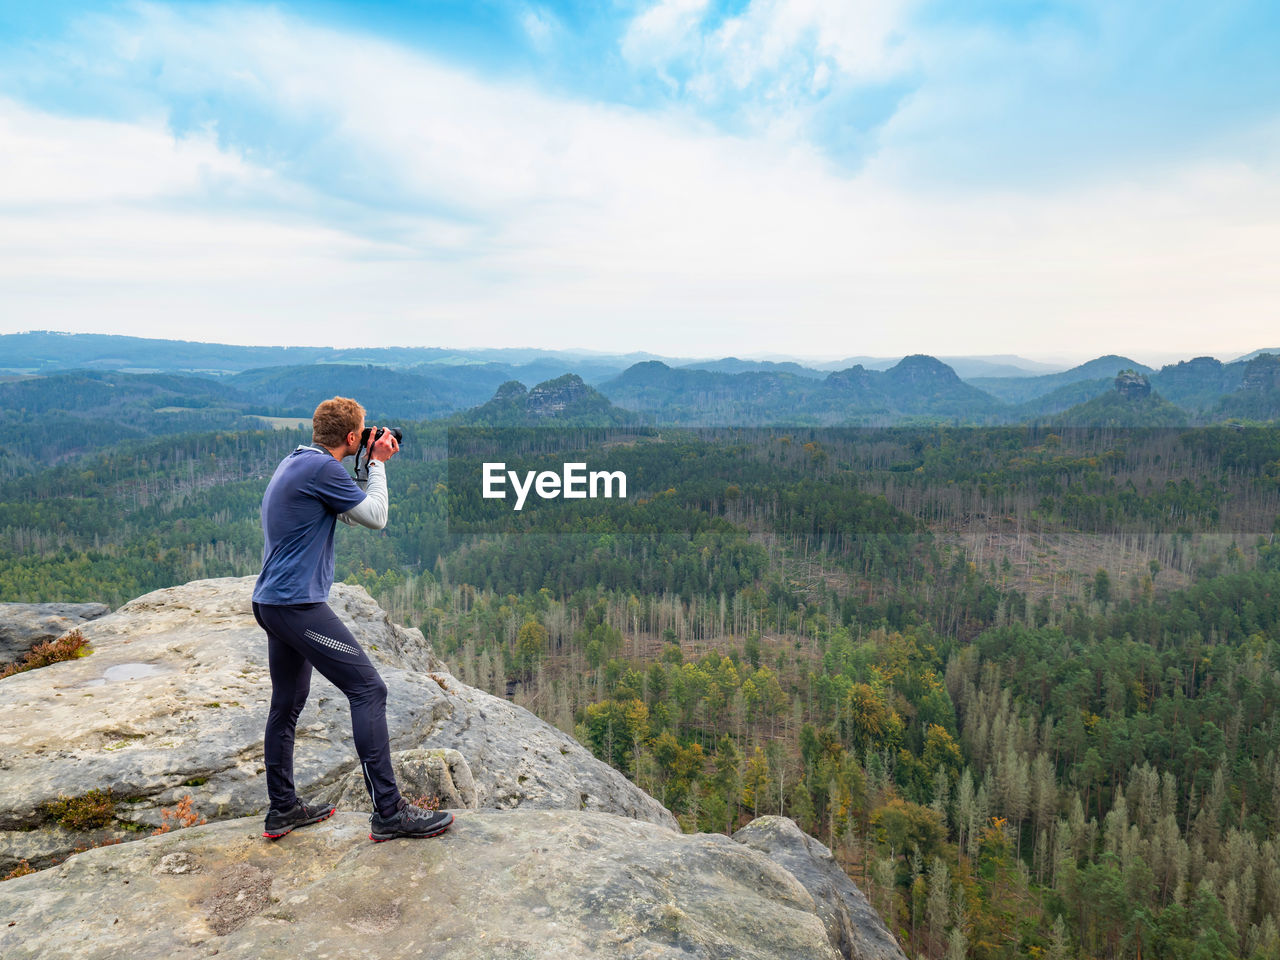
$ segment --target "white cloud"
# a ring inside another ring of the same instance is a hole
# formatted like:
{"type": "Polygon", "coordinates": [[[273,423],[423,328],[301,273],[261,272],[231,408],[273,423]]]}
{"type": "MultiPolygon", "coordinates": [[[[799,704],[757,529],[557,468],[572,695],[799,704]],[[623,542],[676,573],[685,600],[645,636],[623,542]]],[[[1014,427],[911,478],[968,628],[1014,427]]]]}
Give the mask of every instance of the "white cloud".
{"type": "Polygon", "coordinates": [[[0,204],[63,204],[152,199],[248,187],[270,178],[262,171],[253,171],[236,156],[220,151],[207,133],[175,141],[159,118],[150,122],[130,123],[60,117],[25,108],[11,100],[0,99],[0,204]]]}
{"type": "Polygon", "coordinates": [[[521,15],[521,23],[534,47],[541,51],[547,50],[551,45],[558,28],[557,20],[552,13],[544,8],[536,7],[526,7],[521,15]]]}
{"type": "Polygon", "coordinates": [[[799,52],[807,51],[810,58],[827,62],[842,75],[858,80],[880,80],[898,74],[909,65],[899,30],[911,4],[905,0],[848,0],[842,3],[827,3],[820,0],[754,0],[742,14],[725,22],[709,41],[710,48],[721,52],[730,77],[739,87],[745,87],[761,74],[780,70],[799,52]]]}
{"type": "Polygon", "coordinates": [[[846,0],[837,4],[818,0],[752,0],[742,12],[704,30],[708,4],[703,0],[661,0],[633,19],[622,41],[622,51],[629,62],[665,73],[678,63],[688,71],[686,90],[705,100],[717,100],[755,86],[766,87],[765,99],[775,101],[773,108],[783,110],[824,91],[833,75],[842,82],[876,82],[898,76],[911,67],[912,58],[901,29],[914,0],[846,0]]]}
{"type": "Polygon", "coordinates": [[[1170,350],[1253,349],[1266,338],[1278,292],[1271,253],[1280,247],[1280,181],[1266,168],[1215,162],[1164,171],[1150,178],[1055,192],[908,190],[880,163],[854,177],[834,176],[819,153],[796,143],[724,135],[677,117],[561,100],[515,84],[487,81],[380,41],[334,33],[274,14],[238,11],[182,15],[158,9],[134,37],[136,62],[160,75],[171,96],[245,96],[274,123],[292,125],[282,142],[249,145],[216,128],[178,139],[155,120],[121,123],[54,117],[6,103],[0,110],[0,321],[9,329],[49,327],[256,342],[350,342],[569,346],[695,354],[771,352],[803,354],[1016,352],[1133,349],[1157,340],[1170,350]]]}
{"type": "Polygon", "coordinates": [[[659,0],[632,20],[622,38],[621,49],[624,57],[632,63],[653,66],[661,70],[665,65],[697,48],[699,44],[700,25],[709,7],[709,0],[659,0]]]}

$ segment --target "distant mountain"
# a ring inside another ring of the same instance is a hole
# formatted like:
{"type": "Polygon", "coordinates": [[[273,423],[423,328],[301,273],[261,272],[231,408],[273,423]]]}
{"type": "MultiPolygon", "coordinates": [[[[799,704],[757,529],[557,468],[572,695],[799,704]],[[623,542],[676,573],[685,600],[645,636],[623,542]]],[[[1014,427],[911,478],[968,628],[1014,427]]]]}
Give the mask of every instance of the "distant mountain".
{"type": "Polygon", "coordinates": [[[458,385],[481,390],[486,397],[502,383],[514,379],[523,382],[537,383],[556,378],[567,373],[575,373],[588,383],[596,383],[615,376],[631,364],[619,358],[607,358],[603,360],[567,354],[533,359],[519,363],[498,362],[455,354],[448,358],[413,364],[404,369],[421,375],[453,382],[458,385]]]}
{"type": "Polygon", "coordinates": [[[636,413],[616,407],[603,395],[574,374],[568,374],[539,384],[530,390],[518,381],[510,381],[501,385],[491,399],[483,404],[450,418],[451,424],[472,426],[615,426],[638,425],[643,421],[636,413]]]}
{"type": "Polygon", "coordinates": [[[760,372],[787,373],[818,380],[823,379],[826,375],[823,371],[804,366],[792,361],[761,361],[741,360],[732,356],[718,360],[693,362],[680,365],[680,369],[688,369],[727,373],[760,372]]]}
{"type": "Polygon", "coordinates": [[[816,422],[818,398],[823,394],[823,382],[787,373],[763,372],[730,373],[670,367],[658,360],[633,365],[616,378],[600,384],[600,391],[619,406],[642,413],[655,422],[670,424],[728,425],[774,423],[788,412],[803,408],[808,410],[806,422],[816,422]]]}
{"type": "Polygon", "coordinates": [[[999,405],[994,403],[990,394],[961,380],[954,369],[940,360],[926,355],[913,355],[904,358],[896,365],[883,373],[883,382],[892,401],[900,411],[918,413],[939,412],[943,409],[971,414],[989,414],[999,405]]]}
{"type": "Polygon", "coordinates": [[[1185,426],[1188,421],[1187,413],[1152,390],[1151,384],[1146,376],[1135,371],[1125,371],[1115,378],[1112,389],[1081,404],[1072,407],[1054,416],[1049,422],[1054,426],[1071,427],[1109,427],[1124,428],[1185,426]]]}
{"type": "Polygon", "coordinates": [[[44,373],[77,369],[108,369],[129,372],[172,372],[222,375],[273,366],[296,366],[314,363],[369,365],[404,369],[426,364],[454,367],[493,365],[503,367],[508,378],[516,374],[530,380],[574,372],[589,379],[603,379],[617,374],[645,354],[608,355],[584,352],[513,348],[489,348],[462,350],[431,347],[329,347],[247,346],[94,334],[70,334],[40,331],[0,335],[0,371],[19,373],[44,373]]]}
{"type": "MultiPolygon", "coordinates": [[[[175,406],[192,409],[220,409],[239,408],[251,401],[230,386],[198,377],[169,374],[131,374],[109,371],[82,370],[45,376],[32,376],[0,383],[0,412],[35,417],[54,411],[120,416],[127,410],[154,410],[175,406]]],[[[122,421],[122,428],[127,429],[128,423],[122,421]]]]}
{"type": "Polygon", "coordinates": [[[46,376],[34,376],[0,382],[0,457],[11,470],[33,460],[39,463],[124,440],[197,431],[263,428],[263,421],[249,415],[255,411],[253,400],[229,386],[198,377],[167,374],[131,374],[109,371],[74,371],[46,376]]]}
{"type": "Polygon", "coordinates": [[[1165,366],[1151,376],[1152,386],[1173,403],[1190,410],[1208,410],[1216,406],[1222,397],[1239,389],[1243,381],[1246,365],[1243,361],[1224,364],[1215,358],[1206,356],[1165,366]]]}
{"type": "Polygon", "coordinates": [[[399,370],[369,365],[317,364],[292,367],[272,367],[236,374],[223,381],[277,415],[310,417],[316,406],[323,400],[336,395],[352,397],[366,407],[368,418],[420,420],[440,417],[482,401],[490,391],[473,383],[458,383],[399,370]]]}
{"type": "Polygon", "coordinates": [[[997,355],[993,356],[940,356],[938,359],[950,366],[961,379],[968,380],[978,377],[1019,377],[1051,374],[1062,370],[1061,364],[1052,364],[1035,361],[1015,355],[997,355]]]}
{"type": "MultiPolygon", "coordinates": [[[[919,354],[904,357],[898,364],[870,379],[870,386],[883,392],[890,408],[902,414],[947,417],[978,421],[997,413],[1001,404],[989,394],[964,382],[949,365],[933,357],[919,354]]],[[[839,372],[828,379],[842,377],[839,372]]]]}
{"type": "Polygon", "coordinates": [[[505,369],[507,379],[515,379],[528,383],[539,383],[571,373],[578,375],[588,384],[596,384],[615,376],[630,364],[611,359],[599,361],[565,356],[564,357],[541,360],[534,360],[521,364],[494,366],[494,370],[505,369]]]}
{"type": "Polygon", "coordinates": [[[1255,350],[1245,355],[1235,358],[1234,362],[1246,362],[1265,354],[1275,355],[1280,356],[1280,347],[1273,347],[1255,350]]]}
{"type": "Polygon", "coordinates": [[[269,365],[295,365],[319,361],[336,353],[332,348],[298,347],[257,347],[224,345],[97,334],[71,334],[37,331],[26,333],[0,335],[0,369],[24,373],[47,373],[80,369],[102,369],[136,372],[226,373],[269,365]]]}
{"type": "Polygon", "coordinates": [[[1033,421],[1060,412],[1104,394],[1113,388],[1113,378],[1099,378],[1068,383],[1047,394],[1032,399],[1018,405],[1011,416],[1014,421],[1033,421]]]}
{"type": "MultiPolygon", "coordinates": [[[[1022,377],[1037,376],[1060,371],[1060,366],[1031,360],[1014,355],[992,355],[988,356],[941,356],[937,358],[949,366],[963,379],[967,380],[978,377],[1022,377]]],[[[831,371],[859,366],[869,370],[887,370],[902,361],[902,357],[850,357],[840,361],[815,363],[810,366],[819,371],[831,371]]]]}
{"type": "Polygon", "coordinates": [[[512,367],[506,364],[472,361],[455,363],[447,362],[434,362],[418,364],[402,368],[405,373],[413,374],[466,392],[469,398],[464,407],[484,401],[501,384],[515,377],[512,367]]]}
{"type": "MultiPolygon", "coordinates": [[[[1111,379],[1121,370],[1128,369],[1146,375],[1155,396],[1184,411],[1184,418],[1195,422],[1236,417],[1269,420],[1272,401],[1258,383],[1266,381],[1271,355],[1263,353],[1251,360],[1225,364],[1215,358],[1206,356],[1163,366],[1158,372],[1119,355],[1103,357],[1062,373],[1028,379],[977,378],[968,382],[998,397],[1018,404],[1018,416],[1022,419],[1037,419],[1063,410],[1074,416],[1082,414],[1073,407],[1096,398],[1105,398],[1111,388],[1111,379]],[[1242,392],[1249,368],[1254,370],[1251,388],[1242,392]]],[[[1100,407],[1084,411],[1084,416],[1093,416],[1113,402],[1104,400],[1100,407]]],[[[1166,418],[1167,411],[1151,414],[1155,420],[1166,418]]]]}
{"type": "Polygon", "coordinates": [[[997,414],[1001,405],[990,396],[962,382],[948,366],[931,357],[918,355],[905,358],[888,371],[869,370],[859,365],[832,373],[820,381],[786,372],[754,372],[730,373],[670,367],[658,361],[638,364],[599,387],[617,405],[646,414],[656,423],[689,425],[886,424],[916,417],[983,423],[997,414]]]}
{"type": "Polygon", "coordinates": [[[887,357],[853,356],[838,360],[816,362],[812,364],[812,368],[822,371],[832,372],[857,366],[865,369],[883,371],[894,365],[902,359],[901,357],[887,357]]]}
{"type": "Polygon", "coordinates": [[[1213,419],[1225,419],[1274,420],[1280,418],[1280,350],[1273,353],[1261,353],[1245,363],[1240,386],[1237,390],[1221,399],[1213,411],[1213,419]]]}
{"type": "Polygon", "coordinates": [[[1207,356],[1167,365],[1156,371],[1123,356],[1107,355],[1062,372],[1016,377],[1021,365],[1046,366],[1010,355],[940,359],[918,354],[898,360],[865,358],[859,363],[805,365],[782,357],[767,359],[670,360],[646,353],[615,354],[512,348],[451,349],[430,347],[256,347],[103,335],[38,332],[0,335],[0,384],[40,382],[0,396],[10,413],[49,391],[48,375],[77,372],[74,390],[65,381],[68,414],[83,403],[82,417],[106,416],[122,405],[102,393],[124,394],[148,409],[174,408],[156,418],[148,414],[138,421],[143,432],[169,431],[185,416],[205,424],[248,413],[306,418],[321,399],[337,394],[357,397],[377,419],[413,420],[443,418],[485,403],[504,382],[547,384],[572,375],[618,407],[659,423],[691,425],[878,425],[922,419],[966,423],[1021,422],[1055,416],[1106,394],[1115,375],[1125,368],[1147,375],[1156,394],[1187,411],[1193,423],[1228,418],[1272,419],[1275,406],[1268,387],[1256,387],[1276,354],[1260,351],[1228,364],[1207,356]],[[104,387],[107,371],[121,371],[112,383],[129,385],[125,391],[104,387]]]}
{"type": "Polygon", "coordinates": [[[1086,381],[1112,378],[1123,369],[1131,369],[1143,373],[1151,373],[1151,368],[1125,357],[1108,354],[1062,372],[1030,377],[966,377],[966,382],[1006,402],[1020,404],[1045,396],[1066,385],[1086,381]]]}

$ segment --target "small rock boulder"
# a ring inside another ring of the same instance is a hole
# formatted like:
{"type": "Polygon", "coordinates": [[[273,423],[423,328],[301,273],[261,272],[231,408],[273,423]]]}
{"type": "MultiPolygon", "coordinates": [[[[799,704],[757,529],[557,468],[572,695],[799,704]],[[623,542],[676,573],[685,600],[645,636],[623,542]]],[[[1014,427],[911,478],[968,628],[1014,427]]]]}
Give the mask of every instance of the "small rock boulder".
{"type": "MultiPolygon", "coordinates": [[[[441,809],[478,809],[476,789],[468,763],[461,753],[452,749],[394,751],[391,756],[393,770],[402,795],[411,800],[428,799],[437,801],[441,809]]],[[[339,810],[372,812],[372,805],[361,770],[357,768],[340,781],[317,794],[315,800],[334,804],[339,810]]]]}

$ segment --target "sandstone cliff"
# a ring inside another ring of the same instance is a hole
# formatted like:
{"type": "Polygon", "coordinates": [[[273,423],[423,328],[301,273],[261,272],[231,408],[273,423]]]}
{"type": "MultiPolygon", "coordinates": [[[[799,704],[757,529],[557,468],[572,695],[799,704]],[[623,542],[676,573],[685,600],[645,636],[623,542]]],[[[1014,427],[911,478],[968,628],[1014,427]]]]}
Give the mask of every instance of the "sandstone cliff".
{"type": "Polygon", "coordinates": [[[80,627],[91,643],[90,655],[0,680],[0,706],[8,721],[0,733],[0,872],[25,859],[41,867],[103,841],[132,841],[90,849],[35,873],[0,883],[0,957],[335,957],[542,958],[581,957],[905,960],[897,944],[826,849],[783,817],[760,818],[731,837],[680,833],[670,812],[568,736],[513,704],[459,683],[417,632],[393,624],[360,587],[335,586],[330,603],[374,657],[389,687],[388,714],[397,775],[407,794],[431,793],[458,816],[450,832],[428,841],[369,842],[366,803],[354,756],[346,699],[317,675],[300,723],[295,762],[301,794],[338,802],[339,815],[273,843],[259,836],[265,796],[260,745],[269,694],[265,641],[250,612],[251,578],[200,581],[147,595],[80,627]],[[210,823],[154,836],[150,832],[186,793],[210,823]],[[59,797],[82,797],[96,790],[101,823],[60,815],[59,797]]]}
{"type": "Polygon", "coordinates": [[[795,875],[768,855],[720,834],[681,834],[653,824],[609,814],[522,809],[461,813],[448,833],[430,840],[370,843],[366,817],[348,812],[270,844],[259,836],[259,821],[233,820],[80,854],[60,866],[0,884],[0,952],[5,958],[175,960],[209,957],[293,960],[297,957],[463,960],[558,960],[562,958],[737,958],[741,960],[904,960],[887,936],[879,946],[841,950],[826,921],[834,903],[819,904],[795,875]]]}
{"type": "MultiPolygon", "coordinates": [[[[210,820],[263,814],[266,801],[261,742],[270,693],[265,636],[252,617],[250,600],[253,578],[199,581],[142,596],[107,616],[81,624],[92,653],[0,681],[0,785],[0,875],[25,858],[35,866],[105,839],[131,839],[162,824],[162,812],[190,793],[196,810],[210,820]],[[94,790],[111,793],[115,813],[104,826],[76,829],[71,817],[54,823],[48,811],[59,796],[80,797],[94,790]]],[[[447,747],[464,755],[475,808],[508,809],[520,806],[610,812],[676,828],[674,817],[660,804],[567,735],[522,708],[457,681],[437,659],[418,631],[394,625],[362,588],[338,584],[329,601],[378,666],[388,686],[388,722],[393,752],[447,747]]],[[[296,780],[302,796],[338,795],[356,765],[346,698],[316,673],[308,705],[299,720],[295,757],[296,780]]]]}

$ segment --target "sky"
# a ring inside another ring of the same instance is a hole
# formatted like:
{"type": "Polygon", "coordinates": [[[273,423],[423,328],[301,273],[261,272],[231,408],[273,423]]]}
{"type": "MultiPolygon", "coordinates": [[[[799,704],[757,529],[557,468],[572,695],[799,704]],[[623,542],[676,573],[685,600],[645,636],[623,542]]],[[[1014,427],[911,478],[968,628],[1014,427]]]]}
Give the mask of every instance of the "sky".
{"type": "Polygon", "coordinates": [[[253,344],[511,346],[695,356],[1012,355],[1067,360],[1120,352],[1146,362],[1207,354],[1226,359],[1280,342],[1280,11],[1274,0],[955,0],[601,0],[595,3],[473,2],[142,3],[0,0],[0,333],[44,329],[253,344]]]}

